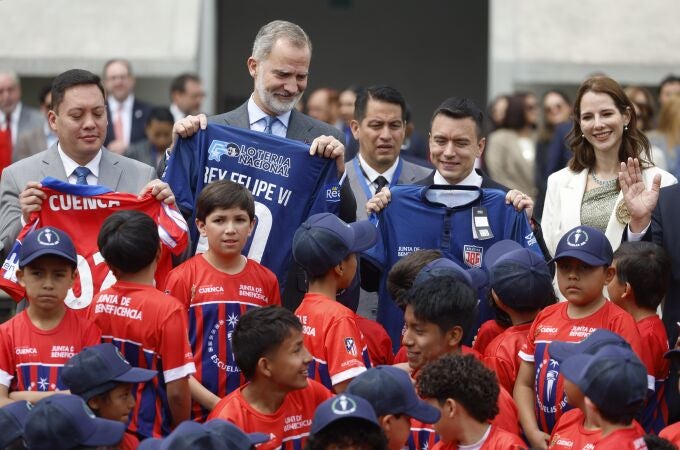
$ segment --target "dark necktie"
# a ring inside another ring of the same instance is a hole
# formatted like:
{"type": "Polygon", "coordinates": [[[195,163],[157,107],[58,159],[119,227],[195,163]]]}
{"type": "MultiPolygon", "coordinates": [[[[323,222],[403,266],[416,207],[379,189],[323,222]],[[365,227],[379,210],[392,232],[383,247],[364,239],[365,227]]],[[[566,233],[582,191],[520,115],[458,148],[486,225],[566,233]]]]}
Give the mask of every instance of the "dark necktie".
{"type": "Polygon", "coordinates": [[[380,192],[381,191],[383,187],[387,186],[389,183],[386,178],[381,175],[374,180],[374,184],[376,185],[376,193],[380,192]]]}
{"type": "Polygon", "coordinates": [[[276,117],[271,116],[267,115],[269,116],[265,116],[265,127],[264,132],[270,134],[272,134],[272,125],[276,119],[276,117]]]}
{"type": "Polygon", "coordinates": [[[75,174],[77,178],[76,183],[78,185],[88,185],[87,178],[87,177],[91,172],[89,168],[80,166],[75,169],[74,170],[74,174],[75,174]]]}
{"type": "Polygon", "coordinates": [[[11,121],[11,117],[12,113],[7,113],[5,117],[5,121],[6,127],[7,136],[11,147],[12,139],[11,121]]]}

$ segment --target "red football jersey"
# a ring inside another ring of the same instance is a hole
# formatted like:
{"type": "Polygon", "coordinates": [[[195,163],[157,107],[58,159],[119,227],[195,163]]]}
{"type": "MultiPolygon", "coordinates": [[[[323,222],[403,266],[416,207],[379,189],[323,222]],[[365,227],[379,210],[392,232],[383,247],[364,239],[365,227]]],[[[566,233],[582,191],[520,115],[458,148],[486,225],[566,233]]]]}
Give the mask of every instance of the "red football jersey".
{"type": "Polygon", "coordinates": [[[496,372],[500,384],[509,392],[513,392],[515,382],[519,370],[520,360],[518,356],[519,350],[523,347],[527,340],[527,335],[532,323],[528,323],[510,327],[495,338],[487,345],[484,354],[483,361],[485,365],[496,372]]]}
{"type": "MultiPolygon", "coordinates": [[[[209,263],[203,255],[197,255],[176,268],[169,274],[166,286],[166,292],[180,300],[188,311],[188,325],[189,341],[193,352],[196,369],[195,378],[210,391],[221,398],[235,390],[245,382],[234,359],[231,346],[231,335],[242,314],[252,308],[281,304],[279,286],[276,276],[268,269],[253,260],[248,259],[244,268],[239,274],[230,275],[218,270],[209,263]]],[[[209,412],[194,401],[192,412],[194,418],[202,422],[209,412]]]]}
{"type": "Polygon", "coordinates": [[[208,420],[217,418],[230,421],[246,433],[261,432],[269,435],[271,440],[257,446],[257,450],[272,450],[281,448],[281,450],[300,450],[304,447],[309,434],[314,413],[318,405],[333,395],[322,385],[310,379],[306,388],[288,392],[279,410],[272,414],[263,414],[254,409],[245,399],[242,394],[244,386],[231,393],[220,401],[209,415],[208,420]]]}
{"type": "Polygon", "coordinates": [[[620,429],[613,432],[598,441],[595,445],[595,450],[648,450],[644,440],[644,432],[641,432],[638,427],[632,426],[630,428],[620,429]]]}
{"type": "Polygon", "coordinates": [[[482,354],[484,354],[488,344],[499,335],[506,330],[494,320],[488,320],[482,324],[479,329],[473,343],[472,348],[482,354]]]}
{"type": "Polygon", "coordinates": [[[356,322],[356,314],[340,303],[317,293],[307,293],[295,312],[303,326],[304,344],[313,357],[309,367],[309,377],[320,382],[329,389],[334,385],[353,378],[371,367],[366,344],[356,322]]]}
{"type": "Polygon", "coordinates": [[[24,296],[24,290],[16,282],[16,272],[21,241],[25,235],[33,229],[50,226],[63,230],[72,238],[78,254],[78,277],[64,302],[71,308],[78,310],[83,310],[88,307],[96,293],[111,286],[116,280],[99,252],[97,244],[98,233],[105,219],[115,212],[123,210],[137,210],[150,216],[158,225],[158,230],[162,245],[161,257],[158,263],[156,274],[156,284],[159,289],[164,288],[166,278],[172,267],[171,254],[179,254],[185,249],[188,242],[188,227],[180,212],[173,206],[168,206],[147,194],[140,199],[134,194],[112,192],[106,188],[99,186],[83,186],[54,181],[43,180],[43,190],[46,195],[41,211],[32,214],[30,222],[24,227],[18,237],[15,245],[7,256],[0,273],[0,287],[18,301],[24,296]]]}
{"type": "Polygon", "coordinates": [[[62,368],[66,361],[86,347],[99,344],[101,333],[95,324],[66,307],[65,315],[56,327],[47,331],[37,328],[28,317],[27,311],[23,311],[0,326],[0,384],[8,387],[10,391],[53,391],[69,389],[62,383],[60,375],[62,368]]]}
{"type": "Polygon", "coordinates": [[[675,422],[677,423],[672,424],[663,429],[658,435],[663,438],[668,440],[677,446],[680,446],[680,422],[675,422]]]}
{"type": "Polygon", "coordinates": [[[357,314],[356,319],[357,324],[366,342],[371,363],[375,366],[380,365],[392,365],[394,358],[392,351],[392,342],[384,327],[377,322],[361,316],[357,314]]]}
{"type": "MultiPolygon", "coordinates": [[[[469,444],[464,448],[467,448],[472,445],[481,450],[508,450],[523,449],[527,447],[524,442],[518,435],[512,434],[504,430],[492,425],[490,426],[485,435],[481,440],[481,445],[480,447],[476,447],[480,442],[473,444],[469,444]]],[[[452,443],[446,444],[442,441],[440,441],[432,447],[432,450],[457,450],[460,448],[458,444],[452,443]]]]}
{"type": "Polygon", "coordinates": [[[658,316],[654,315],[644,318],[636,323],[640,334],[642,345],[645,349],[641,357],[642,362],[646,365],[648,372],[648,388],[653,392],[649,397],[642,414],[641,421],[644,428],[648,433],[657,434],[668,424],[668,410],[665,397],[665,386],[669,373],[669,361],[662,355],[669,350],[667,334],[662,321],[658,316]]]}
{"type": "MultiPolygon", "coordinates": [[[[590,450],[601,437],[600,429],[589,430],[584,427],[585,415],[579,408],[573,408],[564,413],[558,421],[553,431],[549,445],[549,450],[590,450]]],[[[642,436],[644,432],[642,427],[638,422],[634,420],[633,425],[642,436]]]]}
{"type": "Polygon", "coordinates": [[[166,384],[195,373],[193,358],[187,336],[186,312],[178,300],[157,290],[152,286],[119,281],[110,288],[101,292],[96,296],[89,309],[89,314],[102,331],[102,341],[113,343],[133,366],[158,371],[158,376],[146,383],[139,383],[134,391],[137,401],[133,411],[128,429],[145,437],[162,437],[170,432],[171,416],[165,389],[166,384]]]}
{"type": "Polygon", "coordinates": [[[570,408],[566,400],[563,387],[563,380],[558,362],[549,357],[548,347],[552,341],[579,342],[588,336],[597,329],[606,329],[622,336],[631,346],[637,355],[642,354],[639,332],[632,316],[609,300],[600,309],[585,318],[573,319],[567,315],[568,301],[548,306],[539,313],[529,330],[527,342],[519,352],[520,358],[535,365],[535,411],[539,429],[550,434],[555,424],[564,411],[570,408]]]}

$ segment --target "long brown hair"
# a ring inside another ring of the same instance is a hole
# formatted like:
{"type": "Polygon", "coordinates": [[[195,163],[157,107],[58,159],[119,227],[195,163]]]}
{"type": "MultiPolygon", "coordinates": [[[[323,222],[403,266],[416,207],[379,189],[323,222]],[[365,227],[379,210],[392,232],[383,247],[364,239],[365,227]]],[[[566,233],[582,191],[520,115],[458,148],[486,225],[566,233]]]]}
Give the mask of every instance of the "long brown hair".
{"type": "Polygon", "coordinates": [[[574,154],[568,164],[569,168],[577,173],[587,168],[592,169],[595,165],[595,153],[592,146],[583,135],[580,125],[581,102],[582,98],[586,93],[591,92],[610,95],[615,105],[621,114],[629,113],[630,119],[627,128],[623,133],[618,155],[619,161],[624,162],[630,157],[639,159],[642,167],[653,166],[650,154],[650,144],[646,136],[638,130],[634,106],[621,87],[615,80],[604,76],[598,76],[590,78],[583,82],[579,89],[574,103],[573,126],[567,138],[570,146],[574,154]]]}

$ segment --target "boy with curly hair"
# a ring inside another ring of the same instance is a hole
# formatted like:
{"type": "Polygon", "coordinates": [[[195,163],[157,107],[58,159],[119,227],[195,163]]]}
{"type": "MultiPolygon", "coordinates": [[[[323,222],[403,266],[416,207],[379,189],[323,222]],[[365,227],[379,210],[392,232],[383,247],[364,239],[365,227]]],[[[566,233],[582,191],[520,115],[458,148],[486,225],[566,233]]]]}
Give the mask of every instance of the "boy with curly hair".
{"type": "Polygon", "coordinates": [[[502,449],[503,450],[525,448],[524,443],[521,438],[490,423],[499,411],[497,403],[500,390],[495,374],[472,355],[447,355],[429,364],[422,370],[417,382],[419,393],[429,403],[441,410],[441,418],[433,427],[441,439],[431,450],[455,450],[465,446],[473,446],[482,450],[502,449]]]}

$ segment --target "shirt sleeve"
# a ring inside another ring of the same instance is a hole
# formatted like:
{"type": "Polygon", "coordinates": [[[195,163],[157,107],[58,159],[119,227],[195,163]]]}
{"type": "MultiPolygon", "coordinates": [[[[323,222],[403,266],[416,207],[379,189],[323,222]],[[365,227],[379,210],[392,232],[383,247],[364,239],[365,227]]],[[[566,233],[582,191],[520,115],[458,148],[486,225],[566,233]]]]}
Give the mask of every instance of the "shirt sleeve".
{"type": "Polygon", "coordinates": [[[9,388],[10,386],[16,370],[16,362],[14,359],[13,347],[14,348],[13,340],[7,332],[7,327],[0,327],[0,384],[9,388]]]}
{"type": "Polygon", "coordinates": [[[621,336],[630,344],[632,349],[641,360],[644,361],[644,354],[640,336],[637,325],[632,317],[627,312],[619,315],[614,319],[614,323],[611,324],[611,330],[621,336]]]}
{"type": "Polygon", "coordinates": [[[86,324],[83,335],[83,348],[86,347],[97,345],[101,343],[101,332],[98,326],[90,319],[85,319],[86,324]]]}
{"type": "Polygon", "coordinates": [[[165,293],[179,300],[186,310],[188,311],[191,301],[191,290],[185,276],[186,272],[178,269],[183,266],[180,265],[169,273],[166,280],[165,293]]]}
{"type": "Polygon", "coordinates": [[[163,323],[160,350],[164,370],[163,372],[166,383],[180,379],[196,372],[193,356],[190,347],[187,330],[186,315],[179,307],[171,309],[171,313],[167,316],[163,323]]]}
{"type": "Polygon", "coordinates": [[[342,317],[334,322],[329,329],[324,339],[324,346],[327,352],[327,357],[328,369],[332,384],[335,385],[355,377],[367,369],[362,359],[363,345],[363,340],[360,332],[355,322],[350,317],[342,317]]]}
{"type": "Polygon", "coordinates": [[[272,273],[272,281],[268,296],[271,305],[281,306],[281,298],[280,289],[277,278],[272,273]]]}
{"type": "Polygon", "coordinates": [[[518,353],[519,358],[524,361],[532,363],[536,362],[535,361],[535,343],[536,327],[539,322],[540,312],[532,324],[528,332],[527,339],[526,343],[523,345],[518,353]]]}

